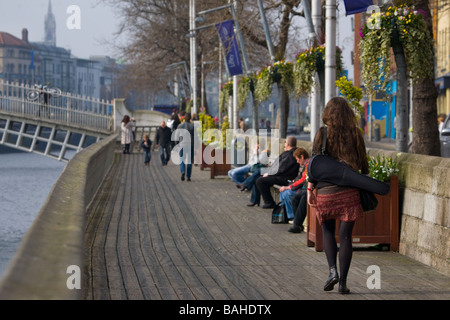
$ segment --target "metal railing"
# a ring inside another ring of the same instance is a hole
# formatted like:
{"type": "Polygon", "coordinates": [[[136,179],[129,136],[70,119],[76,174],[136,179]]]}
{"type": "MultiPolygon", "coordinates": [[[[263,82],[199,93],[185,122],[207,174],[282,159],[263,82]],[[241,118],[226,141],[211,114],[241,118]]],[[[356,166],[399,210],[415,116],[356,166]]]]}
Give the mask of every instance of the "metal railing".
{"type": "Polygon", "coordinates": [[[0,79],[0,111],[25,117],[34,119],[39,118],[54,122],[76,127],[103,131],[112,133],[114,130],[113,106],[111,102],[89,97],[81,96],[63,92],[59,94],[50,94],[44,97],[44,92],[35,95],[36,99],[32,101],[29,97],[30,92],[35,92],[39,90],[37,88],[4,81],[0,79]]]}

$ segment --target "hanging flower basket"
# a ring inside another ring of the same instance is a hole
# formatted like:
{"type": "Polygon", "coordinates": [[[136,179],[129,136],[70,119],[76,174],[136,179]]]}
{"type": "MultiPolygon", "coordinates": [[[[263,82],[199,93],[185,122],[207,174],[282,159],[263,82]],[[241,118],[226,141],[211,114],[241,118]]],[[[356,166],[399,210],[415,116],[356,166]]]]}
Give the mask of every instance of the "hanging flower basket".
{"type": "Polygon", "coordinates": [[[421,10],[416,10],[407,6],[402,5],[400,6],[390,6],[386,12],[379,12],[372,14],[361,28],[360,33],[362,40],[360,44],[361,54],[361,62],[363,67],[362,76],[369,95],[373,95],[376,90],[385,91],[389,80],[391,64],[391,48],[393,40],[399,40],[404,49],[407,67],[411,78],[415,81],[429,77],[433,77],[433,63],[431,57],[433,56],[432,47],[432,38],[428,30],[425,19],[425,12],[421,10]]]}
{"type": "Polygon", "coordinates": [[[279,84],[289,92],[293,90],[294,81],[293,74],[293,63],[291,62],[287,62],[282,60],[282,61],[275,62],[274,67],[274,82],[279,84]]]}
{"type": "Polygon", "coordinates": [[[282,60],[275,62],[273,66],[268,66],[257,73],[256,77],[255,94],[255,98],[259,101],[265,101],[271,96],[272,92],[272,87],[274,83],[280,83],[288,92],[292,91],[294,86],[293,67],[293,63],[282,60]]]}
{"type": "MultiPolygon", "coordinates": [[[[315,72],[323,73],[325,69],[325,46],[318,46],[313,48],[304,50],[297,54],[295,63],[293,69],[293,79],[294,77],[293,90],[297,97],[304,96],[310,93],[315,84],[315,72]]],[[[343,73],[342,52],[340,48],[336,47],[336,78],[338,79],[343,73]]]]}
{"type": "Polygon", "coordinates": [[[227,110],[225,109],[228,102],[229,97],[233,95],[233,81],[223,84],[220,90],[219,97],[219,112],[224,112],[227,110]]]}
{"type": "Polygon", "coordinates": [[[250,93],[250,92],[254,91],[254,79],[251,77],[242,77],[239,82],[238,85],[238,109],[241,110],[244,108],[245,104],[246,101],[250,93]]]}
{"type": "Polygon", "coordinates": [[[353,85],[352,81],[347,80],[346,76],[342,76],[342,77],[335,81],[336,86],[339,90],[340,94],[345,97],[352,107],[358,119],[362,115],[363,111],[363,107],[360,102],[363,98],[362,89],[359,88],[353,85]]]}
{"type": "Polygon", "coordinates": [[[255,97],[260,102],[264,101],[268,99],[272,93],[272,86],[274,82],[273,79],[273,67],[271,66],[267,66],[267,67],[262,69],[258,72],[256,76],[255,97]]]}

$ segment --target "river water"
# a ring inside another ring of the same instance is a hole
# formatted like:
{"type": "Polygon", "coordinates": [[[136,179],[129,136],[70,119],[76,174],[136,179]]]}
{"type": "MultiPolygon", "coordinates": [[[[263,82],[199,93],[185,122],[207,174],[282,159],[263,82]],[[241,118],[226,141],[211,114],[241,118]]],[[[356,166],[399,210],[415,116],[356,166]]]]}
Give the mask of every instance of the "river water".
{"type": "Polygon", "coordinates": [[[63,170],[66,164],[38,154],[23,152],[13,149],[0,146],[0,278],[2,277],[19,246],[25,234],[35,219],[51,190],[54,184],[63,170]]]}

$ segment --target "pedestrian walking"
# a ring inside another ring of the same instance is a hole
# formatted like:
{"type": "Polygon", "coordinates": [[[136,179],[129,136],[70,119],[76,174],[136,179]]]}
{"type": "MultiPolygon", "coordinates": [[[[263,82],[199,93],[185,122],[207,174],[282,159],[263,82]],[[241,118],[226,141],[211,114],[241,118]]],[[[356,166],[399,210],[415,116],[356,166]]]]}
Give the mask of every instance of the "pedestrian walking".
{"type": "MultiPolygon", "coordinates": [[[[308,181],[307,192],[307,200],[310,205],[316,208],[316,214],[323,231],[323,243],[329,269],[329,276],[324,285],[324,291],[332,291],[335,284],[339,283],[339,293],[347,295],[350,291],[347,287],[347,277],[352,258],[352,231],[356,220],[363,215],[363,210],[361,205],[359,189],[351,187],[341,187],[323,182],[312,183],[308,181]],[[335,234],[336,220],[340,220],[339,229],[339,264],[340,278],[337,269],[337,257],[338,249],[335,234]]],[[[322,121],[327,127],[326,131],[320,128],[314,139],[312,152],[313,156],[321,153],[323,139],[326,138],[326,154],[335,159],[343,162],[355,170],[368,175],[369,169],[363,135],[357,125],[357,121],[354,113],[345,99],[340,97],[335,97],[328,102],[323,112],[322,121]]]]}
{"type": "Polygon", "coordinates": [[[144,154],[144,164],[145,166],[149,166],[150,165],[151,157],[151,150],[152,142],[147,134],[145,134],[142,143],[141,141],[141,146],[143,150],[144,154]]]}
{"type": "Polygon", "coordinates": [[[124,147],[123,148],[123,154],[130,154],[130,146],[133,141],[134,141],[133,130],[136,125],[135,124],[135,119],[131,118],[127,115],[125,115],[121,123],[121,142],[124,147]]]}
{"type": "Polygon", "coordinates": [[[171,145],[171,140],[172,130],[167,126],[165,121],[162,121],[160,126],[157,131],[156,136],[156,145],[158,146],[161,162],[163,166],[167,165],[170,159],[171,145]]]}
{"type": "Polygon", "coordinates": [[[183,181],[186,179],[191,182],[192,166],[194,158],[194,126],[191,122],[191,116],[188,112],[184,117],[184,122],[179,125],[175,135],[176,139],[174,140],[179,141],[178,145],[180,148],[179,154],[180,156],[180,164],[181,180],[183,181]]]}

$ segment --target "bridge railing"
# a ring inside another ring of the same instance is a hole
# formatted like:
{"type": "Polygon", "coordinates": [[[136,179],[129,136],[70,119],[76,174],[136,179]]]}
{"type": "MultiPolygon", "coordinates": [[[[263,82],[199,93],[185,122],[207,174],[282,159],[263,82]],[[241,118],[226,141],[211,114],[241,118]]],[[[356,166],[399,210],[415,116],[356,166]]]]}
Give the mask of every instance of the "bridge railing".
{"type": "Polygon", "coordinates": [[[112,132],[114,129],[113,108],[113,104],[109,101],[62,92],[61,94],[50,95],[45,102],[43,94],[37,95],[37,99],[33,101],[27,97],[30,92],[37,91],[34,87],[12,83],[0,80],[0,111],[32,118],[40,118],[79,127],[112,132]]]}

